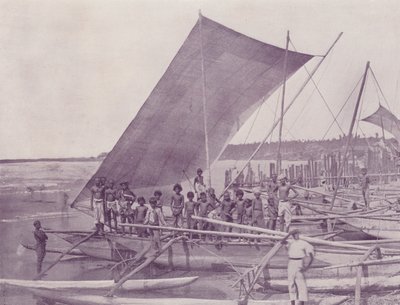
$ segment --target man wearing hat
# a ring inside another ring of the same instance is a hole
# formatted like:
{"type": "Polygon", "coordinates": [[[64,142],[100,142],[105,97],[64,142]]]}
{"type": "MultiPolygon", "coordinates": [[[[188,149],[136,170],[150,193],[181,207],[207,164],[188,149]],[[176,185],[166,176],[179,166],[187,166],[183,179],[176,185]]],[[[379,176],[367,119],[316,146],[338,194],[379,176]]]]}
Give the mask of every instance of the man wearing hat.
{"type": "Polygon", "coordinates": [[[37,273],[40,274],[42,269],[42,265],[44,258],[46,254],[46,243],[48,238],[45,232],[42,230],[40,221],[39,220],[35,220],[33,224],[35,228],[34,235],[34,237],[36,241],[36,245],[37,263],[37,273]]]}
{"type": "Polygon", "coordinates": [[[287,184],[287,178],[282,174],[278,177],[280,184],[278,190],[279,203],[278,208],[278,215],[280,218],[280,230],[288,233],[292,218],[292,210],[291,201],[299,195],[297,191],[289,184],[287,184]],[[294,192],[294,196],[289,197],[290,190],[294,192]]]}
{"type": "Polygon", "coordinates": [[[312,245],[305,241],[299,238],[300,230],[294,229],[280,242],[284,244],[288,243],[288,288],[290,300],[292,305],[295,305],[297,300],[299,303],[297,304],[302,305],[308,301],[308,291],[306,283],[304,274],[306,270],[310,267],[313,261],[314,255],[314,249],[312,245]],[[291,235],[294,239],[288,239],[291,235]]]}

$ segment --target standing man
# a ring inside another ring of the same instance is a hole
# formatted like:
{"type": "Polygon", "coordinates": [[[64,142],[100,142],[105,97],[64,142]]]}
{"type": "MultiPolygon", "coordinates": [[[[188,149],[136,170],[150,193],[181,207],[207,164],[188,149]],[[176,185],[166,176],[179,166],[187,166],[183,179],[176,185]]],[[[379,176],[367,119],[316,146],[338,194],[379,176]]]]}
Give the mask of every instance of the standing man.
{"type": "MultiPolygon", "coordinates": [[[[132,206],[136,199],[136,195],[129,189],[129,183],[127,182],[122,182],[120,184],[122,188],[119,192],[118,195],[119,202],[118,202],[120,209],[119,207],[119,212],[121,220],[121,223],[126,223],[128,219],[129,213],[130,215],[128,208],[129,205],[132,206]]],[[[125,234],[125,226],[122,226],[122,233],[125,234]]]]}
{"type": "Polygon", "coordinates": [[[197,171],[197,175],[194,180],[194,188],[195,192],[197,195],[197,200],[199,200],[201,191],[202,192],[206,192],[206,186],[204,181],[204,177],[202,176],[203,172],[201,168],[198,168],[197,171]]]}
{"type": "Polygon", "coordinates": [[[253,221],[252,219],[253,226],[261,227],[262,229],[265,225],[264,218],[264,206],[261,197],[261,193],[259,190],[255,190],[254,193],[254,198],[252,201],[252,215],[253,221]]]}
{"type": "Polygon", "coordinates": [[[287,184],[287,179],[282,173],[279,177],[280,184],[278,190],[279,205],[278,206],[278,215],[280,218],[280,230],[288,233],[292,218],[292,209],[291,200],[295,199],[299,195],[297,191],[289,184],[287,184]],[[294,192],[294,196],[289,197],[290,190],[294,192]]]}
{"type": "Polygon", "coordinates": [[[95,184],[91,189],[91,197],[90,206],[92,211],[94,211],[94,215],[96,230],[102,233],[104,232],[104,191],[105,187],[103,186],[100,178],[96,177],[95,180],[95,184]]]}
{"type": "Polygon", "coordinates": [[[272,173],[271,178],[271,179],[266,186],[268,195],[267,213],[268,219],[267,224],[267,228],[271,230],[275,230],[276,229],[276,225],[278,214],[278,206],[279,202],[278,197],[278,193],[279,185],[277,179],[277,175],[272,173]]]}
{"type": "MultiPolygon", "coordinates": [[[[163,214],[160,209],[156,206],[157,202],[156,198],[152,197],[149,200],[150,206],[145,217],[144,224],[147,224],[153,226],[166,226],[166,222],[165,222],[163,214]]],[[[149,229],[149,232],[151,236],[153,249],[157,251],[158,253],[161,249],[160,230],[156,229],[149,229]]]]}
{"type": "Polygon", "coordinates": [[[117,191],[114,187],[114,181],[110,179],[107,182],[105,190],[105,198],[106,202],[105,209],[105,222],[109,225],[110,229],[110,233],[112,230],[112,219],[114,223],[115,232],[117,232],[117,224],[118,206],[117,195],[117,191]]]}
{"type": "Polygon", "coordinates": [[[308,291],[304,274],[309,268],[313,262],[314,254],[314,249],[312,245],[305,241],[300,239],[299,238],[300,231],[296,229],[290,232],[280,243],[284,244],[288,243],[288,287],[290,300],[292,305],[295,305],[297,300],[299,305],[304,305],[304,303],[308,301],[308,291]],[[290,236],[293,236],[293,239],[286,241],[290,236]]]}
{"type": "Polygon", "coordinates": [[[368,175],[367,174],[367,170],[366,168],[362,168],[361,170],[361,174],[359,178],[359,182],[362,190],[362,194],[364,201],[366,210],[367,209],[369,209],[369,204],[370,190],[369,192],[370,179],[368,175]]]}
{"type": "Polygon", "coordinates": [[[42,230],[40,221],[39,220],[35,220],[33,224],[35,228],[34,235],[34,237],[36,241],[36,245],[37,263],[37,274],[40,274],[42,270],[42,265],[44,258],[46,254],[46,243],[48,239],[46,233],[42,230]]]}

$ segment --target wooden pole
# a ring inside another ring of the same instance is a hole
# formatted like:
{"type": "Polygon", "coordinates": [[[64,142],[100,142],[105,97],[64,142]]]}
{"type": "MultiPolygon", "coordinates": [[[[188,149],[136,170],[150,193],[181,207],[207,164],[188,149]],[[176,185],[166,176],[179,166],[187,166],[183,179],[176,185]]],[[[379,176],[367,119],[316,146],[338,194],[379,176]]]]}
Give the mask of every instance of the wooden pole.
{"type": "MultiPolygon", "coordinates": [[[[357,273],[355,289],[355,305],[360,305],[361,301],[361,279],[362,275],[363,267],[364,266],[360,265],[358,266],[357,267],[357,273]]],[[[363,256],[360,261],[361,262],[365,262],[372,252],[380,248],[376,247],[378,246],[374,246],[367,250],[367,251],[363,256]]]]}
{"type": "MultiPolygon", "coordinates": [[[[214,219],[206,218],[204,217],[192,216],[193,219],[206,221],[207,222],[226,226],[236,228],[262,233],[273,234],[279,237],[285,237],[287,233],[261,228],[244,225],[222,221],[214,219]]],[[[315,238],[308,237],[300,234],[300,239],[301,239],[313,244],[331,246],[341,248],[355,249],[364,251],[368,250],[368,247],[363,247],[365,246],[347,244],[335,241],[336,242],[332,242],[315,238]]]]}
{"type": "Polygon", "coordinates": [[[207,111],[206,88],[206,80],[204,62],[203,44],[202,29],[202,15],[200,10],[199,12],[199,24],[200,42],[201,64],[202,86],[202,92],[203,114],[204,131],[205,141],[206,163],[206,164],[208,172],[208,187],[211,187],[211,176],[210,159],[209,155],[208,136],[207,115],[207,111]]]}
{"type": "Polygon", "coordinates": [[[128,274],[121,278],[107,294],[106,296],[108,297],[112,297],[117,289],[118,289],[130,278],[135,274],[137,273],[149,265],[154,261],[163,253],[176,242],[181,239],[185,238],[187,237],[181,236],[174,238],[164,245],[159,252],[155,252],[150,256],[140,265],[128,274]]]}
{"type": "MultiPolygon", "coordinates": [[[[337,38],[324,55],[313,70],[309,75],[308,77],[302,85],[301,87],[292,99],[288,106],[287,106],[284,111],[284,115],[289,110],[310,80],[312,80],[313,75],[315,74],[327,56],[331,51],[337,42],[340,38],[342,36],[343,32],[342,31],[337,38]]],[[[236,175],[235,179],[232,180],[235,181],[237,177],[241,174],[246,167],[247,165],[254,157],[261,148],[265,142],[266,142],[273,131],[280,122],[281,118],[279,118],[273,125],[267,134],[264,138],[259,144],[255,150],[252,154],[248,159],[245,164],[241,169],[236,175]]],[[[229,188],[232,184],[234,182],[231,182],[223,191],[221,195],[222,196],[229,188]]],[[[277,171],[276,174],[280,174],[277,171]]]]}
{"type": "Polygon", "coordinates": [[[287,68],[287,61],[288,49],[290,40],[289,31],[287,31],[286,41],[286,45],[283,64],[283,83],[282,90],[281,109],[281,113],[279,129],[278,145],[277,158],[277,175],[281,174],[282,166],[281,148],[282,134],[283,120],[284,114],[284,110],[285,94],[286,90],[287,68]]]}
{"type": "Polygon", "coordinates": [[[96,234],[97,234],[97,231],[95,231],[86,236],[82,239],[75,243],[69,248],[65,251],[57,258],[55,262],[54,262],[44,270],[35,277],[34,280],[38,280],[42,278],[44,274],[57,264],[63,257],[69,253],[78,246],[88,240],[96,234]]]}
{"type": "MultiPolygon", "coordinates": [[[[366,81],[366,79],[370,64],[368,60],[365,70],[360,89],[353,115],[346,141],[345,151],[344,152],[343,159],[344,161],[347,157],[348,152],[352,137],[353,130],[357,116],[359,107],[364,89],[366,81]]],[[[335,199],[336,199],[337,194],[339,187],[339,182],[341,177],[343,173],[343,166],[344,162],[340,162],[339,170],[338,175],[338,182],[336,185],[331,203],[330,209],[333,209],[335,199]]]]}

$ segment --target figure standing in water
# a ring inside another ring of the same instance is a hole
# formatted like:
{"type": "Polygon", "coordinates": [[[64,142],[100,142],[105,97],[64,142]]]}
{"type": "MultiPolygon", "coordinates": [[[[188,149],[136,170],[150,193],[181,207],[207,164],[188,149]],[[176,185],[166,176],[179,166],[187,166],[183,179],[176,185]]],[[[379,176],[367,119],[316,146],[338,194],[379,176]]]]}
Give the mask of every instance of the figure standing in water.
{"type": "Polygon", "coordinates": [[[37,274],[40,274],[42,270],[42,264],[46,254],[46,243],[48,239],[47,235],[46,234],[42,229],[41,224],[39,220],[35,220],[33,224],[35,228],[34,235],[34,237],[36,241],[36,245],[37,263],[37,274]]]}

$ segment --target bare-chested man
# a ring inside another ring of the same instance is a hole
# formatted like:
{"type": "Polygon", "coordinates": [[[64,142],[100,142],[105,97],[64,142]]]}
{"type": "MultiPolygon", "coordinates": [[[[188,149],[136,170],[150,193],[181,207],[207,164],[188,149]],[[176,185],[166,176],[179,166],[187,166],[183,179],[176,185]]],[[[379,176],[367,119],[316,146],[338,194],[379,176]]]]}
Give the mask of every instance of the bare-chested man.
{"type": "Polygon", "coordinates": [[[291,201],[299,195],[297,191],[289,184],[287,184],[287,179],[284,175],[280,175],[279,178],[280,184],[278,190],[279,205],[278,206],[278,215],[280,218],[280,230],[288,233],[292,218],[292,210],[291,201]],[[294,195],[290,198],[289,195],[290,191],[294,192],[294,195]]]}
{"type": "Polygon", "coordinates": [[[186,225],[188,229],[194,229],[195,222],[192,218],[193,215],[195,215],[195,211],[197,206],[197,202],[193,201],[194,197],[194,193],[190,191],[187,194],[188,201],[184,203],[184,216],[186,219],[186,225]]]}
{"type": "Polygon", "coordinates": [[[95,185],[91,187],[91,195],[90,206],[92,211],[94,211],[94,215],[96,230],[101,233],[103,233],[104,229],[104,186],[101,185],[101,181],[100,178],[96,177],[95,180],[95,185]]]}
{"type": "MultiPolygon", "coordinates": [[[[119,203],[118,201],[119,207],[119,212],[121,220],[121,223],[126,223],[128,216],[129,212],[128,211],[128,202],[131,206],[135,201],[136,199],[136,195],[129,189],[129,185],[128,182],[123,182],[120,184],[122,188],[118,193],[118,195],[119,203]]],[[[125,228],[126,227],[122,226],[122,233],[125,234],[125,228]]]]}
{"type": "Polygon", "coordinates": [[[110,179],[110,180],[107,181],[105,191],[105,202],[106,200],[105,219],[106,223],[108,224],[110,228],[110,233],[112,230],[112,221],[113,219],[115,232],[117,232],[117,224],[118,208],[117,191],[114,187],[114,181],[110,179]]]}
{"type": "MultiPolygon", "coordinates": [[[[214,208],[213,204],[209,201],[205,192],[201,192],[200,195],[200,199],[197,206],[197,215],[200,217],[207,217],[209,212],[214,209],[214,208]]],[[[197,226],[199,230],[205,230],[207,227],[207,223],[201,220],[198,222],[198,226],[197,226]]]]}

